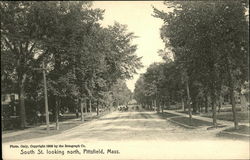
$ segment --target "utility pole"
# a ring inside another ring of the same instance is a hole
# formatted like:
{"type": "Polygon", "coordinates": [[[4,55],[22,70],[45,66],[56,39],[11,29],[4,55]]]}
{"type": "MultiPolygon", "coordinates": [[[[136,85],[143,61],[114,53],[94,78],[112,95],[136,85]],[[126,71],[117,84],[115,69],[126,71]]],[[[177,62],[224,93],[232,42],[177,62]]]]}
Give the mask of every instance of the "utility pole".
{"type": "Polygon", "coordinates": [[[43,60],[42,65],[43,69],[42,67],[43,72],[44,86],[44,90],[45,104],[45,109],[46,119],[47,131],[51,130],[50,129],[49,122],[49,115],[48,106],[47,91],[47,85],[46,78],[46,74],[44,62],[43,60]]]}
{"type": "Polygon", "coordinates": [[[49,122],[49,115],[48,106],[47,91],[47,86],[46,77],[46,73],[44,61],[42,63],[42,69],[40,68],[34,68],[34,70],[42,70],[43,72],[44,89],[45,106],[45,113],[46,119],[47,133],[50,129],[49,122]]]}

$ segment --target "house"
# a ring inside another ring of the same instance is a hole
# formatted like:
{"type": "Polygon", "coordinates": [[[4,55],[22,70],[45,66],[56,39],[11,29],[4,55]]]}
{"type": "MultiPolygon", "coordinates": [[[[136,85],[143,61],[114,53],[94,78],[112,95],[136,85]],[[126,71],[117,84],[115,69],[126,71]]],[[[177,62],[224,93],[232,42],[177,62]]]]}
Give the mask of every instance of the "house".
{"type": "Polygon", "coordinates": [[[11,101],[15,101],[18,100],[19,96],[18,98],[18,94],[14,93],[9,93],[11,94],[2,94],[1,97],[1,104],[4,105],[8,105],[11,101]]]}
{"type": "Polygon", "coordinates": [[[14,93],[10,93],[8,94],[2,94],[1,97],[1,107],[2,105],[1,110],[2,116],[7,117],[12,116],[16,116],[18,112],[18,101],[19,97],[18,94],[14,93]]]}

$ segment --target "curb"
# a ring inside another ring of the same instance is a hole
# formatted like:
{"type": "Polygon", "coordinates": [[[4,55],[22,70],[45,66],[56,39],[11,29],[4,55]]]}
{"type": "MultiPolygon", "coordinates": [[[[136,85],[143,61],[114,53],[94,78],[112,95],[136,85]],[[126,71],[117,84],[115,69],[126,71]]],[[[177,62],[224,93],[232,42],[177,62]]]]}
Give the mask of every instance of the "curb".
{"type": "Polygon", "coordinates": [[[241,136],[245,137],[250,138],[250,135],[244,134],[239,133],[235,132],[221,131],[221,133],[224,133],[234,135],[241,136]]]}
{"type": "Polygon", "coordinates": [[[183,126],[187,128],[196,129],[200,127],[197,127],[186,125],[182,123],[180,123],[170,119],[166,119],[169,121],[173,123],[175,123],[179,125],[183,126]]]}

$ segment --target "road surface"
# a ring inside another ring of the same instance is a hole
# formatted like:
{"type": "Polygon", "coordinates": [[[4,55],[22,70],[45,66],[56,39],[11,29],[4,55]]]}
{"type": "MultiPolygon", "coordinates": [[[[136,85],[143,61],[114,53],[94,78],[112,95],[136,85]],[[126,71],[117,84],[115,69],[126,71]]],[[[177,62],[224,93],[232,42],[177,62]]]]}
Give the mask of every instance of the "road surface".
{"type": "MultiPolygon", "coordinates": [[[[8,145],[15,144],[19,145],[22,144],[29,146],[31,144],[56,144],[60,145],[70,144],[75,145],[80,144],[86,149],[100,148],[105,150],[105,155],[100,155],[99,153],[93,154],[82,154],[84,148],[80,148],[81,154],[73,157],[79,159],[84,158],[100,158],[118,159],[127,158],[139,158],[143,159],[152,158],[228,158],[249,158],[249,143],[245,141],[232,140],[218,137],[216,135],[220,130],[208,130],[204,127],[196,129],[188,129],[175,124],[168,120],[172,118],[173,116],[168,117],[164,119],[154,112],[114,112],[96,120],[85,123],[77,127],[57,135],[46,137],[33,139],[11,143],[4,143],[4,150],[8,153],[11,149],[12,153],[16,153],[15,156],[20,156],[20,147],[13,151],[8,145]],[[106,151],[111,148],[119,153],[106,154],[106,151]]],[[[54,155],[43,154],[44,158],[52,158],[54,155]]],[[[56,155],[63,159],[64,159],[71,155],[63,155],[63,157],[56,155]]],[[[8,154],[7,156],[14,156],[14,154],[8,154]]],[[[26,155],[28,160],[30,156],[32,155],[26,155]]]]}

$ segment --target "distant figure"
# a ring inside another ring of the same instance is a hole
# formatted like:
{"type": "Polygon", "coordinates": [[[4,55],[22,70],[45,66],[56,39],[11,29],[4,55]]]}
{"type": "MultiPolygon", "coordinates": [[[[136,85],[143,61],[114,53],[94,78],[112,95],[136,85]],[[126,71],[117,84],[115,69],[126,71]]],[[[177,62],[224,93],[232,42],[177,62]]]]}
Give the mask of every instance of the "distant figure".
{"type": "Polygon", "coordinates": [[[62,118],[63,116],[63,112],[61,110],[59,113],[59,118],[62,118]]]}
{"type": "Polygon", "coordinates": [[[77,108],[76,111],[76,117],[79,118],[79,113],[77,108]]]}
{"type": "Polygon", "coordinates": [[[36,123],[39,122],[41,122],[41,118],[42,114],[41,115],[40,111],[36,111],[37,120],[36,123]]]}

